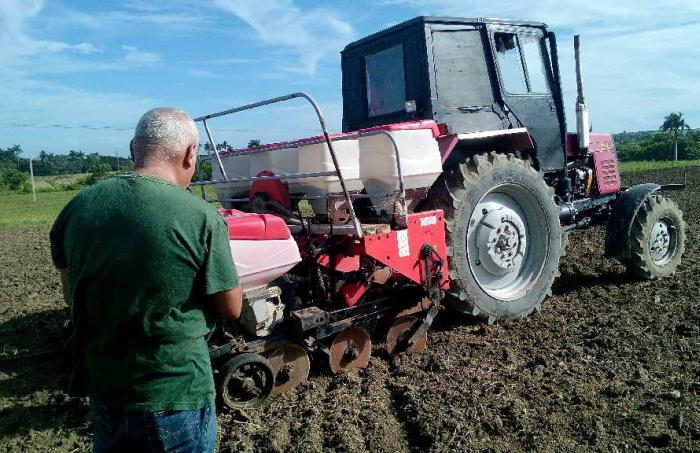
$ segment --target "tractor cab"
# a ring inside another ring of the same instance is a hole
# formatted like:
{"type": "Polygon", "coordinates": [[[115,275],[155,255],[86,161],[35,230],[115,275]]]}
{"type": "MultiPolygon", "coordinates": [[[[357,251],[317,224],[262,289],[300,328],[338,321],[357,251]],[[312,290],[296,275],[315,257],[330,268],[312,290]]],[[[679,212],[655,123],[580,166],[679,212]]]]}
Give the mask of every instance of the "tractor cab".
{"type": "MultiPolygon", "coordinates": [[[[565,167],[565,137],[566,129],[556,56],[556,42],[543,23],[489,19],[467,19],[419,17],[351,43],[342,51],[343,124],[344,132],[385,124],[415,120],[431,119],[446,126],[447,133],[455,135],[487,131],[503,131],[525,127],[529,133],[541,169],[547,172],[561,170],[565,167]]],[[[491,135],[490,143],[478,142],[478,146],[490,145],[495,150],[513,137],[509,134],[491,135]]],[[[467,141],[462,146],[476,145],[476,141],[467,141]]]]}

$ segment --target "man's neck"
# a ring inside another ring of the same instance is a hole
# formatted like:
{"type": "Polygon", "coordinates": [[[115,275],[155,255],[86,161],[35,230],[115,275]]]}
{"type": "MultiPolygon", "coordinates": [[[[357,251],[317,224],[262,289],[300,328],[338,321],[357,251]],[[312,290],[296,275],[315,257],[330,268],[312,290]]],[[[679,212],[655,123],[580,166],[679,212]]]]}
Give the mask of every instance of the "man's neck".
{"type": "Polygon", "coordinates": [[[149,176],[164,180],[175,184],[186,189],[187,185],[182,184],[175,172],[165,167],[159,166],[150,165],[150,166],[139,167],[134,170],[137,174],[145,176],[149,176]]]}

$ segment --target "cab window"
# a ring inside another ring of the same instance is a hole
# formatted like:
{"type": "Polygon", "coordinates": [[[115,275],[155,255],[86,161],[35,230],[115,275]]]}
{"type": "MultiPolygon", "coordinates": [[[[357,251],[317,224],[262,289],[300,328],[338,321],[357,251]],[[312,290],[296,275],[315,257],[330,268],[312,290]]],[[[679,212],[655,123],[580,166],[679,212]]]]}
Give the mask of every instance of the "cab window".
{"type": "Polygon", "coordinates": [[[372,117],[400,111],[405,108],[405,86],[404,65],[403,46],[397,45],[365,57],[365,64],[368,110],[368,116],[372,117]]]}
{"type": "Polygon", "coordinates": [[[501,76],[503,88],[510,94],[525,94],[530,93],[547,94],[549,90],[540,43],[541,39],[538,35],[532,34],[517,35],[513,33],[497,32],[494,36],[497,61],[501,76]]]}

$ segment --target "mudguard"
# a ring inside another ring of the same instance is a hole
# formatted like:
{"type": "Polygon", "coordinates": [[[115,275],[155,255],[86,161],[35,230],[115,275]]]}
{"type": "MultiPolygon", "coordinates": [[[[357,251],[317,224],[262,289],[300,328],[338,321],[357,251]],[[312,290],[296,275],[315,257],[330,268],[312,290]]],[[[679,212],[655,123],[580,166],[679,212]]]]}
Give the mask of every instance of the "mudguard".
{"type": "Polygon", "coordinates": [[[622,193],[615,204],[607,225],[605,241],[605,255],[611,258],[615,258],[619,260],[627,260],[630,256],[629,232],[633,221],[638,211],[648,196],[662,188],[661,185],[654,183],[645,183],[631,187],[622,193]]]}

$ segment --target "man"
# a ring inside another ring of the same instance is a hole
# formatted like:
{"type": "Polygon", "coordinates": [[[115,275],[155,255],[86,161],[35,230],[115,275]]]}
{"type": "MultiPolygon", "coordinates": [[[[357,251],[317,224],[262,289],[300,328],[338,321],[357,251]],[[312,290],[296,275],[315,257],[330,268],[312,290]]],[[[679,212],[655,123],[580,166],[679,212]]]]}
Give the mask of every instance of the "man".
{"type": "Polygon", "coordinates": [[[235,319],[240,315],[242,294],[230,249],[225,221],[212,206],[186,191],[194,172],[198,149],[198,135],[194,123],[185,112],[170,108],[158,108],[146,112],[138,123],[131,145],[131,154],[135,164],[135,173],[107,179],[81,192],[61,212],[51,231],[52,257],[61,274],[64,293],[70,305],[75,332],[73,389],[89,395],[94,429],[94,451],[214,451],[216,436],[215,392],[206,339],[216,317],[235,319]]]}

